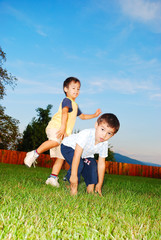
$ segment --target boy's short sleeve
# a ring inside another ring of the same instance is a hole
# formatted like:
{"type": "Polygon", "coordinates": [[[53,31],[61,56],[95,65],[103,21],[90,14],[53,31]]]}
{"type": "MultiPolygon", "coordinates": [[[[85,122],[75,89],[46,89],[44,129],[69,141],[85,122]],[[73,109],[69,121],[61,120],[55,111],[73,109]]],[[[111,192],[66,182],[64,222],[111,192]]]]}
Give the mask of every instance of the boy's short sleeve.
{"type": "Polygon", "coordinates": [[[78,109],[77,116],[81,115],[82,113],[80,109],[79,110],[79,106],[78,109]]]}
{"type": "Polygon", "coordinates": [[[69,108],[69,112],[73,111],[72,110],[72,104],[70,99],[68,98],[64,98],[62,102],[62,108],[67,107],[69,108]]]}
{"type": "MultiPolygon", "coordinates": [[[[62,108],[67,107],[69,108],[69,112],[72,112],[73,111],[72,104],[71,100],[68,98],[64,98],[62,102],[62,108]]],[[[80,109],[79,110],[79,106],[78,109],[77,116],[81,115],[82,113],[80,109]]]]}
{"type": "Polygon", "coordinates": [[[103,143],[99,151],[99,156],[103,158],[106,158],[108,155],[108,142],[107,141],[103,143]]]}

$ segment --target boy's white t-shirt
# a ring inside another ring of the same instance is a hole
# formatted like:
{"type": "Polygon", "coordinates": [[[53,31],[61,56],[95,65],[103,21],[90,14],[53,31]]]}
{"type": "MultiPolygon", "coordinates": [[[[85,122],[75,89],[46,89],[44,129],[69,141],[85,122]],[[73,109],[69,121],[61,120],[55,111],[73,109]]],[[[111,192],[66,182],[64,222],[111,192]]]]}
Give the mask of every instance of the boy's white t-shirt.
{"type": "Polygon", "coordinates": [[[108,141],[102,142],[95,145],[95,128],[91,128],[93,129],[87,129],[83,130],[76,134],[73,134],[63,139],[62,144],[64,145],[72,148],[75,149],[77,143],[83,150],[82,157],[83,158],[94,157],[94,154],[98,153],[100,157],[105,158],[108,156],[108,141]]]}

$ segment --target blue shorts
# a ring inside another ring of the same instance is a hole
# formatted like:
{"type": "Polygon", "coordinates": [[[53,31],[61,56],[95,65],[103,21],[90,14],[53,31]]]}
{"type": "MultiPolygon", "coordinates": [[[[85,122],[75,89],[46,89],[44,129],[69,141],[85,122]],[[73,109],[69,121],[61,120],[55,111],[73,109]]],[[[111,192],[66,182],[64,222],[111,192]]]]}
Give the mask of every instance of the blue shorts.
{"type": "MultiPolygon", "coordinates": [[[[97,184],[98,182],[97,161],[93,158],[84,158],[86,159],[80,158],[80,161],[78,169],[78,182],[80,182],[80,178],[82,174],[87,187],[90,184],[97,184]]],[[[70,168],[67,173],[66,177],[68,180],[69,181],[71,174],[71,167],[73,159],[74,153],[74,149],[73,149],[70,147],[66,146],[62,144],[61,145],[61,152],[67,162],[70,166],[70,168]]]]}

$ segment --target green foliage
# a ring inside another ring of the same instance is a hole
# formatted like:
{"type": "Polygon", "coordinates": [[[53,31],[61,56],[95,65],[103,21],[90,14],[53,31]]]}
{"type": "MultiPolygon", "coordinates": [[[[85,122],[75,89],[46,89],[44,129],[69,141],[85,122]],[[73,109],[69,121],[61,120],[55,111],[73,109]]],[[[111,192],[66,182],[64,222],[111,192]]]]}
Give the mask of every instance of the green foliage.
{"type": "MultiPolygon", "coordinates": [[[[108,151],[108,155],[105,160],[108,161],[116,162],[115,161],[114,152],[112,150],[112,146],[109,146],[108,151]]],[[[94,156],[97,161],[98,159],[98,154],[95,154],[94,156]]]]}
{"type": "Polygon", "coordinates": [[[19,121],[9,116],[4,113],[5,108],[0,105],[0,149],[7,149],[16,150],[17,144],[17,142],[20,136],[19,133],[18,129],[18,125],[19,121]]]}
{"type": "Polygon", "coordinates": [[[6,60],[6,55],[2,50],[0,46],[0,99],[3,99],[4,95],[6,95],[6,87],[4,86],[9,85],[13,88],[14,88],[16,84],[17,78],[13,76],[9,73],[8,72],[7,70],[3,68],[3,64],[6,60]]]}
{"type": "MultiPolygon", "coordinates": [[[[18,125],[19,121],[5,114],[5,106],[4,108],[1,104],[0,107],[0,148],[3,149],[8,149],[15,150],[16,148],[17,142],[19,138],[19,134],[18,125]]],[[[6,60],[6,55],[2,50],[0,46],[0,99],[3,99],[4,95],[6,95],[6,85],[8,85],[12,87],[13,88],[15,87],[17,79],[9,73],[8,73],[6,69],[3,68],[3,64],[6,60]]]]}
{"type": "Polygon", "coordinates": [[[31,123],[27,125],[27,126],[24,132],[23,131],[23,136],[21,140],[18,145],[17,150],[22,151],[31,151],[32,149],[36,149],[40,144],[47,140],[45,129],[51,117],[50,116],[50,112],[52,107],[53,106],[49,104],[46,109],[40,108],[36,109],[36,111],[38,116],[36,119],[35,117],[33,118],[31,123]]]}
{"type": "Polygon", "coordinates": [[[114,155],[114,153],[112,149],[112,146],[109,146],[108,153],[108,157],[106,157],[106,161],[110,161],[115,162],[116,161],[114,155]]]}

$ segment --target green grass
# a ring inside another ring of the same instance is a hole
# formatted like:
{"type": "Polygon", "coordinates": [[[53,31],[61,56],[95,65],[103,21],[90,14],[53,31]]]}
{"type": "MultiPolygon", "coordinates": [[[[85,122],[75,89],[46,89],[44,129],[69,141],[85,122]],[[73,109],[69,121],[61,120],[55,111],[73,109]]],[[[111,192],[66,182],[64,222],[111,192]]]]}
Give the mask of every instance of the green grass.
{"type": "Polygon", "coordinates": [[[102,190],[103,198],[96,195],[87,194],[85,185],[83,181],[80,183],[77,196],[73,197],[71,196],[62,179],[65,174],[65,170],[61,170],[59,178],[60,188],[54,188],[48,185],[45,185],[45,181],[50,173],[51,169],[36,167],[38,168],[27,168],[21,165],[1,164],[0,165],[0,239],[10,239],[14,240],[19,239],[43,239],[41,240],[60,239],[115,239],[119,240],[124,239],[138,239],[157,240],[161,239],[161,179],[112,175],[105,175],[104,185],[102,190]]]}

